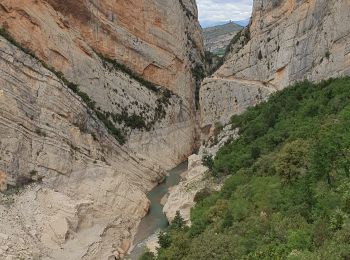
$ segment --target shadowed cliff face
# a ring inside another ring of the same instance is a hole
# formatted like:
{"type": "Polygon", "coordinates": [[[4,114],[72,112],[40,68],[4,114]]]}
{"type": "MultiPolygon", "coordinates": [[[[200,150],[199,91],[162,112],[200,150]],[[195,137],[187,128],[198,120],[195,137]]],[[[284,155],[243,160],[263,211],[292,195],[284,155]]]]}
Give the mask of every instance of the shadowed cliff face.
{"type": "Polygon", "coordinates": [[[87,1],[83,0],[78,0],[74,1],[64,0],[63,1],[57,0],[45,0],[48,4],[52,6],[52,8],[58,12],[59,12],[65,16],[71,16],[75,19],[81,22],[87,24],[88,22],[92,22],[92,17],[90,12],[86,5],[87,1]]]}

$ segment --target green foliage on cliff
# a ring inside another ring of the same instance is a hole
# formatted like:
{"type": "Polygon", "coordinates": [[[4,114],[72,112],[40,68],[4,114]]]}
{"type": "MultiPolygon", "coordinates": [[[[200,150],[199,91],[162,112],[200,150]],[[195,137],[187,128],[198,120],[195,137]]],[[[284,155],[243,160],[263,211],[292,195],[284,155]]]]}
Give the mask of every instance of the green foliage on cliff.
{"type": "Polygon", "coordinates": [[[336,80],[329,80],[316,85],[306,82],[288,88],[272,96],[268,101],[250,109],[242,115],[233,117],[231,122],[240,129],[240,138],[224,146],[211,163],[212,174],[219,178],[230,175],[219,192],[215,192],[197,203],[191,212],[191,220],[192,224],[190,228],[176,229],[170,228],[167,234],[168,247],[159,249],[157,259],[350,259],[350,77],[336,80]]]}

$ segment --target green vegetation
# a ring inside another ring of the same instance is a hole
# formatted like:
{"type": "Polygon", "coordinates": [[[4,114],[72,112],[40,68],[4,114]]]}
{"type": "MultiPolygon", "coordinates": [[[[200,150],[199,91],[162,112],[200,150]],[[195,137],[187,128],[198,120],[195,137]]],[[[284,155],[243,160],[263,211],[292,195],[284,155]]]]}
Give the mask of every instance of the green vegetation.
{"type": "Polygon", "coordinates": [[[212,75],[222,66],[224,62],[223,57],[225,52],[224,50],[222,55],[218,54],[211,53],[210,51],[205,51],[205,60],[206,62],[210,67],[209,71],[207,72],[207,76],[211,76],[212,75]]]}
{"type": "Polygon", "coordinates": [[[211,167],[211,173],[217,178],[230,175],[219,192],[214,192],[210,195],[200,196],[199,202],[191,211],[191,227],[174,228],[172,224],[166,232],[166,242],[158,251],[158,259],[350,259],[350,99],[350,78],[334,79],[316,85],[306,82],[297,84],[273,95],[268,101],[248,110],[243,115],[232,117],[232,124],[240,129],[240,138],[227,144],[220,150],[215,158],[206,158],[207,165],[211,167]]]}
{"type": "Polygon", "coordinates": [[[205,77],[206,75],[205,70],[201,64],[196,64],[194,68],[192,68],[192,74],[196,82],[195,95],[195,101],[196,109],[199,109],[199,105],[200,85],[202,81],[205,77]]]}
{"type": "Polygon", "coordinates": [[[186,14],[187,18],[192,19],[190,18],[194,19],[198,19],[197,18],[186,6],[183,2],[183,0],[179,0],[179,2],[183,10],[186,14]]]}
{"type": "Polygon", "coordinates": [[[46,133],[42,130],[38,128],[35,130],[35,132],[36,134],[42,137],[46,137],[46,133]]]}

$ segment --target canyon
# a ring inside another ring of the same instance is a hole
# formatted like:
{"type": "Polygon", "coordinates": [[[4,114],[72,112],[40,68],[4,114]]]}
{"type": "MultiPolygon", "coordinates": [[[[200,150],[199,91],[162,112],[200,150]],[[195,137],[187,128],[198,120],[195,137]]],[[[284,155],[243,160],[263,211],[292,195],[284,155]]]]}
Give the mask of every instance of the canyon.
{"type": "Polygon", "coordinates": [[[168,201],[164,209],[166,214],[172,219],[175,215],[176,210],[180,210],[185,220],[189,221],[190,208],[195,204],[195,195],[205,188],[214,190],[218,187],[205,180],[206,171],[201,162],[205,155],[215,156],[219,148],[223,146],[226,141],[238,138],[238,133],[229,129],[231,116],[241,114],[248,108],[267,100],[270,95],[294,83],[306,80],[317,82],[333,77],[350,76],[350,2],[346,0],[313,0],[309,1],[283,0],[270,1],[266,0],[254,0],[252,16],[249,26],[238,33],[232,40],[224,57],[223,63],[213,75],[206,77],[201,84],[200,93],[200,114],[199,121],[202,143],[198,155],[195,155],[196,167],[190,167],[187,175],[177,188],[170,192],[168,201]],[[219,136],[215,136],[215,129],[217,125],[226,126],[219,136]]]}
{"type": "Polygon", "coordinates": [[[308,80],[317,82],[327,78],[350,75],[350,2],[346,0],[312,0],[308,1],[288,0],[255,0],[250,25],[236,35],[224,57],[223,63],[214,74],[204,79],[206,64],[202,34],[195,0],[137,0],[125,1],[87,0],[71,1],[43,0],[19,1],[5,0],[0,3],[0,188],[5,193],[0,196],[0,256],[9,259],[122,259],[129,250],[138,225],[149,209],[149,201],[145,194],[164,179],[167,171],[190,157],[189,170],[180,184],[169,191],[164,210],[170,220],[179,209],[187,221],[197,193],[208,186],[213,189],[221,188],[209,180],[203,181],[206,171],[201,161],[205,154],[214,155],[227,140],[238,137],[238,132],[227,126],[218,138],[218,144],[212,144],[216,123],[227,124],[232,115],[239,114],[248,108],[266,100],[272,94],[297,81],[308,80]],[[199,155],[190,155],[199,147],[199,155]]]}
{"type": "Polygon", "coordinates": [[[111,256],[119,258],[126,254],[138,223],[148,210],[149,202],[144,193],[161,182],[167,170],[185,160],[192,152],[196,144],[196,133],[195,90],[199,83],[192,73],[193,68],[203,66],[203,46],[195,1],[132,1],[127,3],[122,1],[40,1],[0,1],[1,32],[0,39],[0,100],[0,150],[1,190],[9,189],[1,196],[0,217],[1,242],[0,257],[32,259],[106,259],[111,256]]]}

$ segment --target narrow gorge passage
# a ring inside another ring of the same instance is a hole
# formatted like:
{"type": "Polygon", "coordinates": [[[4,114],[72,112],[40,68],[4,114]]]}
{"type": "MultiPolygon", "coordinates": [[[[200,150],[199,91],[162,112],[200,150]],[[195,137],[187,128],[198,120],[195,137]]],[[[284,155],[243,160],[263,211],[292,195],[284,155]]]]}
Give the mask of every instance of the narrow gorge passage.
{"type": "Polygon", "coordinates": [[[170,171],[164,182],[157,186],[148,193],[147,196],[150,201],[150,205],[148,214],[143,218],[139,225],[138,230],[134,238],[133,247],[129,256],[128,255],[128,259],[135,260],[146,251],[146,244],[147,240],[153,236],[157,236],[157,232],[164,230],[168,225],[168,221],[166,217],[163,212],[162,198],[166,195],[171,187],[173,187],[179,183],[181,179],[181,174],[187,170],[187,160],[170,171]]]}
{"type": "Polygon", "coordinates": [[[350,259],[350,99],[350,0],[130,0],[126,1],[92,0],[77,1],[61,0],[2,0],[0,4],[0,259],[105,260],[137,259],[142,260],[290,259],[350,259]]]}

